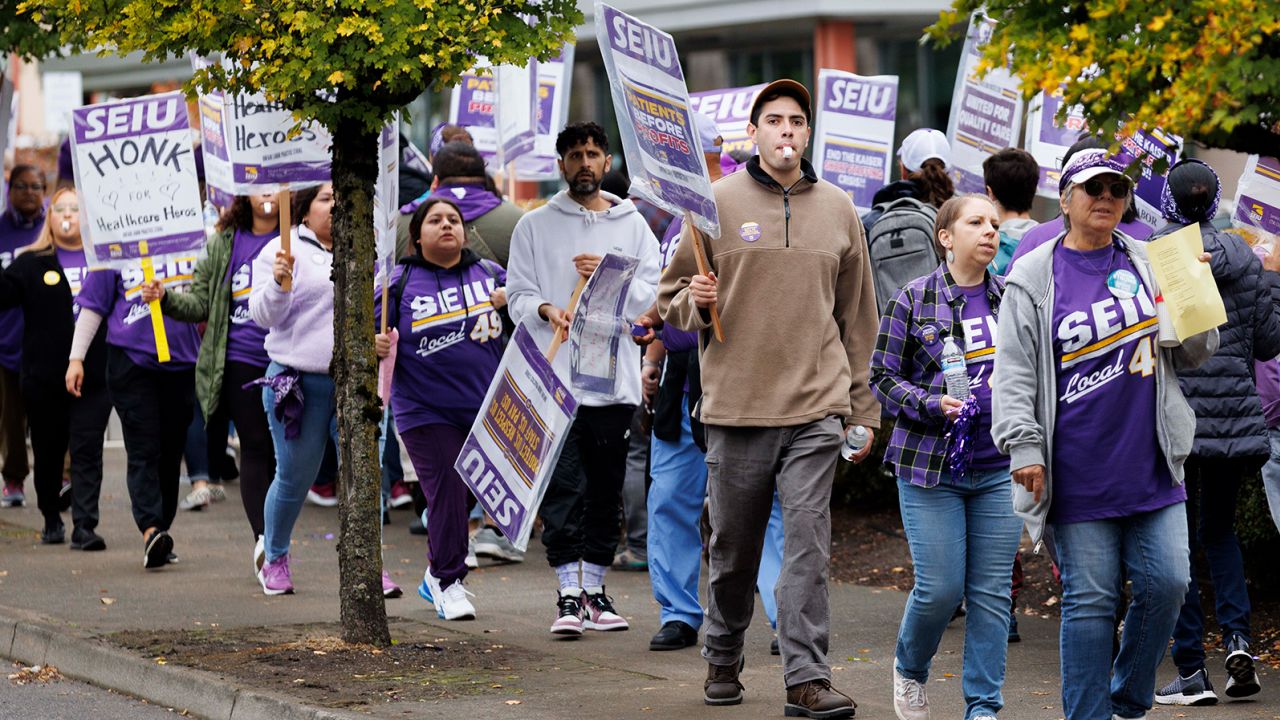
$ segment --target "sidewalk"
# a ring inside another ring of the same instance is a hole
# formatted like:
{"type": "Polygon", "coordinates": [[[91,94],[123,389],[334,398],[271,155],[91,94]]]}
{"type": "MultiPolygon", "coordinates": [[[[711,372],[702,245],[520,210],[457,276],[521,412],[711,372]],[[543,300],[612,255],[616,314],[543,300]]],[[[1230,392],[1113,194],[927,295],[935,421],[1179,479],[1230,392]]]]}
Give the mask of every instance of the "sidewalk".
{"type": "MultiPolygon", "coordinates": [[[[123,450],[108,449],[100,533],[107,539],[108,551],[88,554],[38,545],[39,515],[32,495],[25,509],[0,509],[0,653],[10,649],[13,623],[34,618],[54,631],[49,647],[79,648],[74,642],[125,630],[191,629],[216,623],[225,628],[338,620],[336,537],[338,510],[306,507],[296,529],[292,565],[298,595],[265,598],[251,572],[252,540],[234,484],[229,485],[228,500],[200,513],[180,512],[173,531],[180,564],[149,573],[142,570],[142,542],[132,523],[123,477],[123,450]]],[[[611,572],[607,588],[633,630],[614,634],[590,633],[579,641],[556,640],[546,631],[554,615],[554,578],[536,541],[522,565],[484,565],[467,579],[480,617],[475,622],[445,623],[415,593],[424,565],[424,538],[406,532],[412,514],[395,510],[384,534],[386,566],[406,595],[386,602],[389,616],[428,626],[439,636],[471,635],[547,657],[547,662],[516,669],[511,689],[429,703],[385,703],[382,697],[359,709],[359,716],[390,719],[431,713],[470,718],[780,718],[784,696],[780,659],[768,655],[769,631],[762,610],[749,634],[745,672],[746,702],[737,708],[708,708],[701,702],[705,664],[695,650],[657,653],[646,650],[659,618],[645,573],[611,572]]],[[[895,634],[905,596],[899,592],[843,584],[831,586],[832,635],[830,656],[836,686],[856,698],[859,718],[892,718],[890,675],[895,634]]],[[[1062,717],[1058,685],[1057,622],[1023,616],[1019,621],[1023,642],[1010,648],[1003,717],[1021,720],[1054,720],[1062,717]]],[[[168,704],[195,680],[226,704],[238,688],[210,677],[141,659],[136,673],[122,652],[92,652],[69,675],[168,704]],[[138,687],[118,687],[130,675],[138,687]]],[[[959,676],[963,634],[958,622],[947,634],[928,683],[934,718],[964,717],[959,676]]],[[[1205,708],[1155,708],[1149,718],[1280,718],[1275,672],[1262,672],[1263,691],[1256,701],[1205,708]]],[[[1212,679],[1225,683],[1220,658],[1211,658],[1212,679]]],[[[1163,683],[1174,672],[1167,662],[1159,675],[1163,683]]],[[[17,634],[31,639],[31,626],[20,626],[17,634]]],[[[229,709],[207,714],[240,718],[229,709]]],[[[295,707],[297,717],[317,717],[295,707]]],[[[246,693],[238,710],[247,714],[246,693]]]]}

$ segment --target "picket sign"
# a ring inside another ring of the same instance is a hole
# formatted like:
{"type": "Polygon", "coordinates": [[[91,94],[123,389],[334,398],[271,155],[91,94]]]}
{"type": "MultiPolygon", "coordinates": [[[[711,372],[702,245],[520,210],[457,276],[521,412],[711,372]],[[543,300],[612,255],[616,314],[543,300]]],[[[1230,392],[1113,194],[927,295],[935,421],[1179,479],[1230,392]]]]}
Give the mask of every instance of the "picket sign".
{"type": "MultiPolygon", "coordinates": [[[[76,184],[80,194],[81,222],[85,253],[91,267],[131,268],[141,266],[145,283],[155,281],[155,258],[198,255],[206,240],[186,102],[181,93],[173,92],[85,106],[72,111],[71,147],[76,184]]],[[[171,354],[158,299],[148,304],[159,362],[168,362],[171,354]]]]}

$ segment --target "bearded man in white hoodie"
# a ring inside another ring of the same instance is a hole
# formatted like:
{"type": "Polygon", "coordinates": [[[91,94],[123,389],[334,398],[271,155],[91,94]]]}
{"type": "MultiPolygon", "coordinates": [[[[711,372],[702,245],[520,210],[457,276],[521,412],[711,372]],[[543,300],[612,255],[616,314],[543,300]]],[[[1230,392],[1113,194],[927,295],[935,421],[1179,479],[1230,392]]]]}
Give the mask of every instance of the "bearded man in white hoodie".
{"type": "MultiPolygon", "coordinates": [[[[640,259],[624,308],[624,317],[637,320],[655,301],[659,270],[659,242],[632,202],[600,190],[601,180],[611,167],[607,136],[599,125],[589,122],[569,125],[557,137],[558,166],[569,188],[554,195],[546,205],[524,215],[513,231],[507,279],[510,312],[515,323],[530,319],[534,337],[545,349],[556,332],[567,333],[570,323],[569,301],[580,278],[589,278],[605,254],[614,253],[640,259]]],[[[634,342],[621,342],[614,359],[617,375],[616,391],[610,395],[576,391],[579,408],[540,508],[548,560],[558,577],[557,615],[550,632],[567,637],[579,637],[585,629],[611,631],[628,629],[628,622],[615,611],[604,587],[604,576],[613,560],[621,525],[621,499],[632,414],[641,401],[641,351],[634,342]]],[[[569,352],[558,353],[553,364],[561,377],[569,377],[569,352]]]]}

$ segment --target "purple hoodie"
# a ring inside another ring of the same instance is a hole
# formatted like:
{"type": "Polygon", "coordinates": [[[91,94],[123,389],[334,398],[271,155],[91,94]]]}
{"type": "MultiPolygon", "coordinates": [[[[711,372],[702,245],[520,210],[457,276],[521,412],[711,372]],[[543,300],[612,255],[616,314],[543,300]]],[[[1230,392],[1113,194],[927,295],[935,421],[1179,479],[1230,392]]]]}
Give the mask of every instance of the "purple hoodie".
{"type": "MultiPolygon", "coordinates": [[[[413,255],[400,261],[388,279],[393,296],[403,274],[408,273],[397,311],[391,311],[399,333],[392,385],[391,405],[398,430],[404,431],[429,424],[446,424],[465,430],[471,428],[504,352],[503,320],[488,300],[493,289],[506,285],[506,271],[469,250],[464,250],[460,264],[446,270],[413,255]]],[[[381,323],[381,302],[375,302],[375,318],[381,323]]]]}
{"type": "MultiPolygon", "coordinates": [[[[101,269],[90,272],[81,287],[78,302],[82,310],[89,310],[105,317],[107,321],[107,344],[122,348],[131,361],[140,367],[151,370],[178,371],[194,368],[201,340],[195,325],[164,317],[164,323],[171,359],[164,364],[158,361],[154,335],[148,306],[141,301],[142,269],[138,267],[123,270],[101,269]]],[[[195,257],[159,261],[155,269],[157,279],[161,280],[168,292],[185,290],[191,283],[195,257]]]]}

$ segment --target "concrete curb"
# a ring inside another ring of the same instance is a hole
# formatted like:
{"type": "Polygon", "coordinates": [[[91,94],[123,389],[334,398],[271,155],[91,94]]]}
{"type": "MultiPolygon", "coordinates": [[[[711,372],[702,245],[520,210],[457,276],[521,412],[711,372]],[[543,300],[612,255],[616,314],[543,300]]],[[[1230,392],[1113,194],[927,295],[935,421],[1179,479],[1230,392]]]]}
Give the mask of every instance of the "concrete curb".
{"type": "Polygon", "coordinates": [[[182,667],[160,665],[122,650],[102,640],[63,631],[49,619],[0,605],[0,657],[30,665],[53,665],[65,676],[142,699],[159,706],[173,708],[205,720],[351,720],[361,715],[308,706],[277,695],[241,689],[213,673],[182,667]]]}

